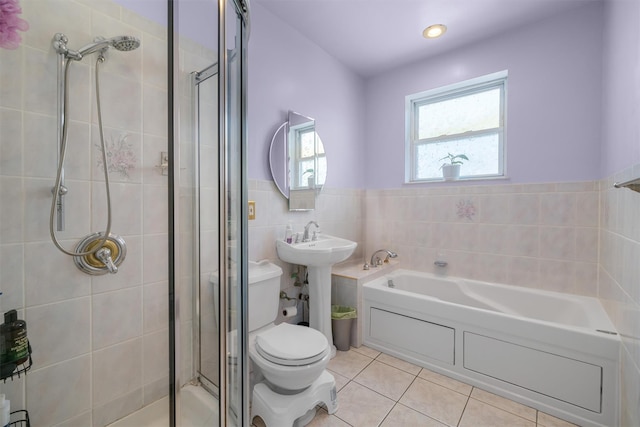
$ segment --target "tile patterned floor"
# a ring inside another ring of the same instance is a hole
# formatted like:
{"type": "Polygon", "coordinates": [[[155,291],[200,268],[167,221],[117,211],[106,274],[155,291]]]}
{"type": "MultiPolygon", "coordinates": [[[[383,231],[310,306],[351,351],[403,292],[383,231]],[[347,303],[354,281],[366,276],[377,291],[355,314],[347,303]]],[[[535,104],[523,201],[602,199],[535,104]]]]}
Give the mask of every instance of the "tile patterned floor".
{"type": "MultiPolygon", "coordinates": [[[[339,410],[331,416],[323,409],[319,409],[309,427],[442,427],[446,426],[469,427],[575,427],[575,425],[528,407],[366,347],[362,346],[346,352],[338,351],[336,356],[329,364],[328,369],[335,376],[338,392],[339,410]]],[[[264,427],[262,421],[257,417],[253,426],[264,427]]]]}

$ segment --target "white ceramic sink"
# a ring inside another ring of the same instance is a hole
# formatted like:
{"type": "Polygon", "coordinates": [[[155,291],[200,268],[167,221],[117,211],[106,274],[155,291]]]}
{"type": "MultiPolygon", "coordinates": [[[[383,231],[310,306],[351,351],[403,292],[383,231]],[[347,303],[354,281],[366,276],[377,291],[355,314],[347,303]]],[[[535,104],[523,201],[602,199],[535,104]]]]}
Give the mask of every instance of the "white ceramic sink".
{"type": "Polygon", "coordinates": [[[276,245],[278,256],[281,260],[294,264],[314,267],[325,266],[329,266],[346,260],[355,250],[357,243],[349,240],[328,235],[321,235],[314,241],[295,243],[289,244],[281,240],[276,240],[276,245]]]}
{"type": "Polygon", "coordinates": [[[276,241],[277,254],[280,259],[286,262],[299,265],[307,266],[307,278],[309,285],[309,322],[311,327],[323,333],[332,347],[331,357],[335,357],[336,349],[333,345],[331,314],[331,266],[348,258],[356,249],[357,243],[349,240],[328,235],[321,235],[314,241],[289,244],[281,240],[276,241]]]}

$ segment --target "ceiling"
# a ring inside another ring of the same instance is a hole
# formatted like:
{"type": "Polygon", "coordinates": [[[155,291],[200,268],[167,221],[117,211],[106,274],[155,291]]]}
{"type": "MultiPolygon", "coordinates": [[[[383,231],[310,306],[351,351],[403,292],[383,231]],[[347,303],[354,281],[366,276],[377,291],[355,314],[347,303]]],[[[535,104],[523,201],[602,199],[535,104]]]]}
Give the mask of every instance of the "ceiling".
{"type": "Polygon", "coordinates": [[[253,0],[290,25],[361,76],[370,77],[396,67],[427,58],[550,16],[596,0],[253,0]],[[428,40],[422,37],[423,28],[436,23],[445,24],[449,29],[440,39],[428,40]]]}

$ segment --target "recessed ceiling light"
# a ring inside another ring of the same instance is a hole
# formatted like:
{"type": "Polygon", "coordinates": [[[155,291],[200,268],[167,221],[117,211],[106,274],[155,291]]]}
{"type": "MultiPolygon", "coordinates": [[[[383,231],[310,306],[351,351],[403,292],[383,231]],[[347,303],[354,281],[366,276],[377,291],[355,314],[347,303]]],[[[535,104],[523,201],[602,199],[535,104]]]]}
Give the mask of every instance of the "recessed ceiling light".
{"type": "Polygon", "coordinates": [[[447,28],[445,25],[441,24],[433,24],[435,25],[431,25],[424,29],[423,34],[424,38],[437,38],[441,36],[446,32],[447,28]]]}

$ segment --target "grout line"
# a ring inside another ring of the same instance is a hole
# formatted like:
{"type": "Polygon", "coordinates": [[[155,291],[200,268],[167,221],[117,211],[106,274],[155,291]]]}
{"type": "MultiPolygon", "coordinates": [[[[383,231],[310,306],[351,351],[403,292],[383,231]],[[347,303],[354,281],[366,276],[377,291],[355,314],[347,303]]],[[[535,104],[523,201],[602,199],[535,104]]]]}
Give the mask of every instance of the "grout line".
{"type": "MultiPolygon", "coordinates": [[[[399,403],[400,401],[415,382],[418,377],[416,376],[415,375],[413,380],[402,394],[398,400],[397,402],[399,403]]],[[[417,410],[413,408],[410,409],[413,409],[417,411],[417,410]]]]}
{"type": "Polygon", "coordinates": [[[467,395],[467,400],[463,409],[460,415],[460,417],[456,425],[456,426],[460,426],[460,424],[464,416],[464,414],[467,408],[469,401],[472,398],[470,397],[473,390],[473,386],[472,389],[468,397],[467,395]]]}
{"type": "MultiPolygon", "coordinates": [[[[536,414],[535,413],[536,419],[534,420],[528,419],[516,413],[502,407],[497,406],[491,403],[477,398],[471,397],[470,393],[469,398],[481,403],[492,407],[507,413],[518,417],[526,421],[535,423],[537,426],[537,420],[539,411],[534,408],[529,407],[525,405],[521,405],[535,410],[536,414]]],[[[509,399],[506,399],[511,402],[518,403],[509,399]]],[[[472,392],[475,388],[477,387],[473,387],[472,392]]],[[[496,395],[500,397],[502,396],[496,395]]]]}

